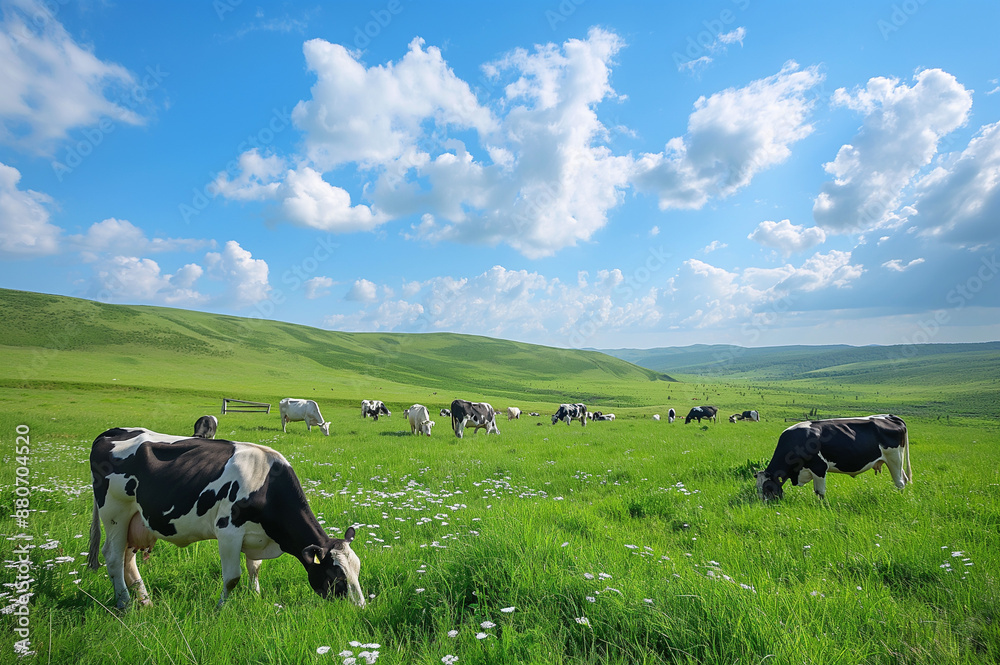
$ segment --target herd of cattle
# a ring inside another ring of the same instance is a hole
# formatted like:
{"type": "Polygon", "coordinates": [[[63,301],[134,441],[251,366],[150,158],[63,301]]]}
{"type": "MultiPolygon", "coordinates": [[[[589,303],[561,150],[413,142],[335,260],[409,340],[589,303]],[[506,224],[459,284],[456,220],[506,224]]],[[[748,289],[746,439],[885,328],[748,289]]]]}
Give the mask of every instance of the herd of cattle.
{"type": "MultiPolygon", "coordinates": [[[[219,422],[213,415],[197,419],[193,437],[160,434],[143,428],[112,428],[95,438],[90,457],[94,495],[88,566],[97,571],[102,524],[105,535],[103,553],[119,609],[128,606],[133,591],[144,605],[150,600],[136,564],[137,552],[149,553],[159,538],[183,547],[199,540],[218,540],[223,582],[220,606],[238,584],[241,575],[240,554],[245,554],[249,586],[259,594],[258,572],[262,561],[291,553],[304,566],[311,588],[322,597],[347,597],[361,608],[367,604],[359,583],[360,561],[350,546],[356,531],[348,526],[342,538],[331,538],[311,511],[295,472],[281,453],[263,445],[214,439],[219,422]]],[[[824,498],[828,472],[857,475],[871,469],[877,474],[887,465],[897,489],[913,481],[906,424],[898,416],[883,414],[863,417],[804,421],[783,430],[769,465],[755,475],[758,496],[764,501],[783,498],[782,486],[790,479],[796,487],[812,481],[815,493],[824,498]]],[[[490,404],[456,399],[439,414],[450,419],[455,436],[461,439],[467,425],[497,435],[496,412],[490,404]]],[[[287,398],[278,403],[283,432],[289,422],[305,421],[308,430],[317,425],[329,437],[330,422],[323,419],[316,401],[287,398]]],[[[615,419],[615,415],[589,411],[583,403],[561,404],[551,419],[552,424],[615,419]]],[[[404,411],[412,433],[430,436],[434,424],[425,405],[415,404],[404,411]]],[[[362,418],[392,415],[383,402],[375,399],[362,401],[362,418]]],[[[693,407],[684,421],[716,420],[718,409],[712,406],[693,407]]],[[[756,410],[730,415],[730,422],[761,420],[756,410]]],[[[520,419],[521,409],[511,406],[505,412],[509,421],[520,419]]],[[[668,423],[677,418],[674,408],[667,411],[668,423]]]]}

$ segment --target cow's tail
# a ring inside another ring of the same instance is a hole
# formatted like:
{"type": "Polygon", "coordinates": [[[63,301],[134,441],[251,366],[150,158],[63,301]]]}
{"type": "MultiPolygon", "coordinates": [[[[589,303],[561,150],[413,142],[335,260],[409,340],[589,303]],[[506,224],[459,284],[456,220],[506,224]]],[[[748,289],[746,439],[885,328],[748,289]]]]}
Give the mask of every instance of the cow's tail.
{"type": "Polygon", "coordinates": [[[90,569],[95,571],[99,569],[101,564],[98,557],[101,539],[101,525],[96,497],[95,497],[92,515],[92,522],[90,532],[90,539],[88,549],[87,565],[90,569]]]}

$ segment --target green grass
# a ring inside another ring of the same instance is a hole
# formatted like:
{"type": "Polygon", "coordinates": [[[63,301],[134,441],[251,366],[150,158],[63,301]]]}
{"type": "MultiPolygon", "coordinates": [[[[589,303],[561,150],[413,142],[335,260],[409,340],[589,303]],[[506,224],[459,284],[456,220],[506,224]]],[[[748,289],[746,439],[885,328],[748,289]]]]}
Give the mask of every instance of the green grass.
{"type": "MultiPolygon", "coordinates": [[[[15,428],[30,426],[32,581],[31,638],[40,663],[339,663],[353,641],[379,644],[378,663],[440,663],[444,655],[458,655],[460,663],[979,663],[999,661],[1000,429],[985,401],[959,417],[939,418],[923,406],[929,395],[947,399],[963,391],[962,377],[936,384],[848,383],[826,378],[671,382],[607,357],[454,335],[345,335],[261,321],[244,337],[239,319],[152,308],[117,308],[59,298],[44,305],[19,294],[0,325],[0,355],[0,489],[5,507],[15,505],[15,428]],[[92,438],[108,427],[138,425],[170,433],[187,433],[202,413],[218,413],[222,396],[277,402],[283,396],[314,397],[332,424],[330,438],[295,422],[282,434],[277,413],[220,415],[219,436],[274,446],[292,461],[314,511],[335,536],[356,524],[362,588],[373,597],[365,610],[314,596],[296,559],[285,556],[262,565],[260,597],[241,587],[220,611],[214,606],[222,587],[218,553],[212,540],[181,548],[161,542],[140,569],[155,604],[122,612],[108,610],[113,594],[106,572],[84,569],[91,505],[87,459],[92,438]],[[831,476],[826,501],[816,500],[810,488],[787,487],[784,501],[766,506],[756,499],[751,473],[769,457],[786,421],[817,409],[821,416],[893,411],[903,414],[909,424],[915,483],[899,493],[885,475],[831,476]],[[441,417],[432,437],[410,437],[401,409],[419,401],[435,412],[454,397],[485,398],[501,409],[511,403],[543,416],[499,423],[501,435],[454,437],[441,417]],[[648,416],[699,403],[716,403],[724,414],[752,407],[762,411],[763,423],[668,424],[648,416]],[[559,402],[583,395],[592,407],[617,413],[616,422],[551,426],[549,417],[559,402]],[[393,418],[361,421],[359,399],[374,396],[389,403],[393,418]],[[101,314],[67,332],[57,313],[98,307],[101,314]],[[371,360],[394,341],[402,348],[382,364],[347,365],[353,353],[371,360]],[[86,325],[125,331],[116,348],[86,325]],[[141,337],[131,338],[127,322],[140,322],[141,337]],[[212,353],[194,352],[195,339],[211,345],[212,353]],[[420,356],[419,371],[405,363],[420,356]]],[[[5,561],[18,530],[6,511],[0,523],[5,561]]]]}

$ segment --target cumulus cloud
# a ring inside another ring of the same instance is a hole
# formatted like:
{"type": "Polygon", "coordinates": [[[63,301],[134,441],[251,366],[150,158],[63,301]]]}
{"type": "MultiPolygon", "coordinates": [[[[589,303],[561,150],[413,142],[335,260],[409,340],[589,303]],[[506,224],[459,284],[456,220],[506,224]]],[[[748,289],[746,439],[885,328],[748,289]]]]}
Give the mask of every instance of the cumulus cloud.
{"type": "Polygon", "coordinates": [[[916,73],[912,87],[893,78],[878,77],[870,79],[865,87],[849,92],[842,87],[834,92],[833,103],[862,113],[865,117],[862,128],[850,144],[842,145],[833,161],[823,167],[835,179],[824,184],[814,202],[813,214],[817,224],[829,231],[843,233],[877,228],[891,223],[904,190],[933,158],[943,137],[966,123],[973,97],[953,76],[939,69],[930,69],[916,73]]]}
{"type": "Polygon", "coordinates": [[[415,37],[404,57],[397,63],[367,67],[343,46],[318,39],[307,40],[303,48],[308,69],[316,74],[317,82],[312,89],[312,99],[298,103],[293,112],[293,121],[306,135],[307,155],[312,162],[324,171],[348,162],[356,162],[366,166],[389,163],[415,144],[422,131],[421,124],[430,118],[439,124],[489,133],[495,124],[490,110],[480,105],[467,83],[458,78],[446,63],[439,49],[435,47],[424,48],[424,40],[415,37]]]}
{"type": "Polygon", "coordinates": [[[153,259],[125,256],[115,256],[103,263],[96,275],[96,285],[103,300],[136,301],[174,305],[195,305],[205,303],[208,298],[193,288],[196,282],[203,273],[203,269],[195,264],[185,265],[174,274],[161,274],[161,268],[153,259]]]}
{"type": "Polygon", "coordinates": [[[22,174],[16,169],[0,162],[0,255],[12,258],[39,256],[55,253],[58,249],[61,229],[49,222],[52,199],[46,194],[31,190],[22,190],[17,187],[22,174]]]}
{"type": "Polygon", "coordinates": [[[385,216],[368,206],[360,204],[352,206],[350,194],[345,190],[326,182],[320,173],[308,167],[289,171],[277,191],[283,213],[291,221],[300,225],[335,232],[348,232],[370,230],[387,220],[385,216]]]}
{"type": "Polygon", "coordinates": [[[228,286],[224,299],[227,304],[237,307],[250,305],[266,299],[271,289],[268,280],[269,267],[264,259],[254,259],[249,251],[243,249],[237,241],[229,240],[221,252],[209,252],[205,257],[208,273],[211,278],[223,281],[228,286]]]}
{"type": "Polygon", "coordinates": [[[790,61],[775,75],[757,80],[742,88],[731,88],[697,100],[694,111],[689,117],[687,135],[671,139],[663,152],[643,154],[635,165],[634,182],[637,188],[658,195],[661,209],[679,208],[700,209],[711,197],[727,197],[746,186],[756,174],[787,159],[792,145],[814,131],[808,119],[815,103],[808,93],[824,79],[816,67],[802,68],[790,61]]]}
{"type": "Polygon", "coordinates": [[[769,221],[762,221],[755,230],[746,237],[751,240],[780,251],[787,256],[792,253],[804,251],[824,242],[826,238],[826,233],[818,227],[805,228],[804,226],[792,224],[786,219],[779,222],[769,221]]]}
{"type": "Polygon", "coordinates": [[[367,302],[375,302],[377,299],[377,285],[366,279],[360,279],[355,281],[346,295],[345,299],[350,301],[367,302]]]}
{"type": "Polygon", "coordinates": [[[332,278],[324,276],[319,276],[307,280],[304,284],[306,291],[305,295],[307,299],[315,299],[329,295],[329,290],[335,283],[332,278]]]}
{"type": "Polygon", "coordinates": [[[231,180],[225,171],[219,173],[213,183],[213,194],[236,200],[262,200],[274,198],[279,186],[278,178],[285,170],[284,160],[276,155],[261,155],[259,149],[255,148],[243,153],[238,160],[239,174],[235,180],[231,180]]]}
{"type": "Polygon", "coordinates": [[[914,212],[907,219],[918,228],[922,236],[965,246],[984,244],[995,245],[1000,235],[1000,123],[995,123],[981,128],[963,151],[948,156],[916,186],[917,199],[914,212]]]}
{"type": "Polygon", "coordinates": [[[29,0],[17,0],[3,4],[3,18],[0,24],[0,122],[0,141],[40,152],[47,152],[72,129],[93,125],[103,118],[139,125],[144,120],[139,114],[113,99],[122,97],[137,84],[133,76],[125,67],[104,61],[74,40],[52,13],[48,4],[29,0]]]}
{"type": "Polygon", "coordinates": [[[113,253],[120,255],[136,255],[174,251],[195,251],[207,247],[214,247],[216,242],[209,240],[174,238],[147,238],[144,232],[129,221],[109,218],[95,223],[83,234],[70,236],[68,240],[70,245],[81,254],[81,258],[86,262],[96,261],[100,256],[113,253]]]}

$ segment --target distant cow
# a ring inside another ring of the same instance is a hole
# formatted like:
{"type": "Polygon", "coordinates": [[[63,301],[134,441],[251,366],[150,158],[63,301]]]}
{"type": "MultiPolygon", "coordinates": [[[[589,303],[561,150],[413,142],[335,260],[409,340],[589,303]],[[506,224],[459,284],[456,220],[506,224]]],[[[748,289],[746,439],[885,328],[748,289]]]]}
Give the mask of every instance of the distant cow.
{"type": "Polygon", "coordinates": [[[506,411],[507,417],[508,417],[508,421],[516,419],[520,419],[521,411],[518,407],[508,407],[506,411]]]}
{"type": "Polygon", "coordinates": [[[199,418],[194,425],[194,437],[211,439],[215,437],[218,421],[216,417],[212,415],[206,415],[199,418]]]}
{"type": "Polygon", "coordinates": [[[825,496],[826,474],[830,472],[843,473],[854,476],[873,468],[878,471],[884,463],[889,469],[896,486],[901,489],[912,480],[907,430],[903,420],[894,415],[883,414],[864,417],[806,421],[787,428],[780,436],[773,456],[766,469],[756,474],[758,496],[764,500],[783,497],[782,484],[790,478],[794,485],[803,485],[812,479],[815,493],[821,498],[825,496]]]}
{"type": "Polygon", "coordinates": [[[329,436],[330,422],[324,420],[321,414],[317,403],[313,400],[290,398],[284,398],[279,403],[279,409],[283,432],[287,431],[286,426],[288,422],[304,421],[307,425],[307,430],[311,431],[311,426],[319,426],[324,435],[329,436]]]}
{"type": "Polygon", "coordinates": [[[445,417],[449,417],[451,416],[451,412],[450,410],[446,408],[442,408],[440,411],[440,416],[445,417]]]}
{"type": "Polygon", "coordinates": [[[738,421],[743,421],[745,420],[755,422],[759,422],[759,413],[755,410],[748,411],[744,411],[738,414],[732,414],[729,418],[729,422],[734,423],[738,421]]]}
{"type": "Polygon", "coordinates": [[[370,416],[374,421],[378,420],[380,415],[391,416],[391,412],[386,407],[382,401],[376,400],[362,400],[362,417],[364,418],[370,416]]]}
{"type": "Polygon", "coordinates": [[[474,433],[483,428],[487,429],[487,434],[500,434],[495,421],[495,410],[489,403],[476,403],[464,400],[456,399],[451,404],[451,416],[453,430],[458,438],[463,438],[464,429],[467,423],[471,423],[474,428],[474,433]]]}
{"type": "Polygon", "coordinates": [[[714,422],[716,419],[718,409],[713,406],[698,406],[691,409],[685,420],[685,424],[687,424],[692,420],[697,419],[699,424],[703,418],[714,422]]]}
{"type": "Polygon", "coordinates": [[[567,426],[571,424],[573,420],[579,420],[582,426],[586,426],[587,420],[587,407],[580,402],[575,404],[561,404],[556,413],[552,417],[552,425],[561,420],[567,423],[567,426]]]}
{"type": "Polygon", "coordinates": [[[406,415],[411,428],[411,434],[417,433],[431,436],[431,429],[436,423],[430,420],[428,411],[425,406],[419,404],[415,404],[406,410],[406,415]]]}
{"type": "Polygon", "coordinates": [[[656,421],[660,421],[661,419],[660,415],[659,414],[655,414],[652,416],[652,420],[656,421]]]}
{"type": "Polygon", "coordinates": [[[598,411],[598,415],[595,416],[595,420],[602,421],[615,421],[615,413],[604,414],[598,411]]]}
{"type": "Polygon", "coordinates": [[[298,478],[285,458],[273,449],[256,444],[165,435],[138,428],[114,428],[96,437],[90,455],[94,500],[87,565],[95,571],[100,565],[98,555],[102,523],[106,534],[102,552],[114,587],[116,606],[121,609],[129,605],[131,588],[143,604],[149,604],[149,596],[135,562],[136,550],[149,550],[161,538],[181,547],[200,540],[218,540],[223,582],[220,606],[238,584],[241,575],[240,552],[245,554],[250,587],[259,594],[258,574],[261,562],[289,552],[304,566],[312,589],[321,596],[346,596],[363,608],[366,602],[359,583],[360,561],[349,545],[356,533],[350,526],[342,539],[330,538],[309,508],[298,478]]]}
{"type": "Polygon", "coordinates": [[[667,413],[668,423],[672,423],[675,421],[676,417],[676,413],[674,409],[670,408],[667,413]]]}
{"type": "Polygon", "coordinates": [[[541,415],[537,412],[530,412],[529,415],[533,417],[537,417],[541,415]]]}

